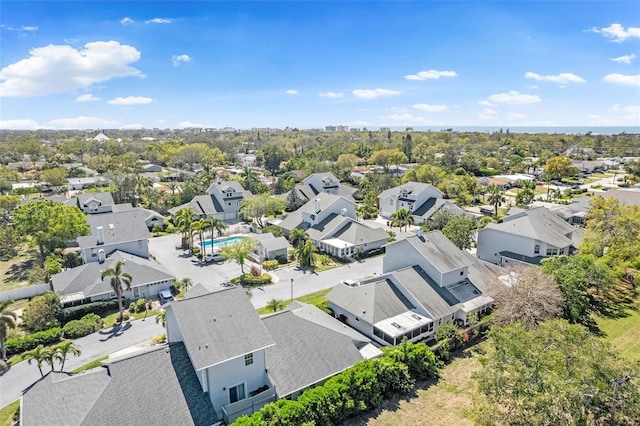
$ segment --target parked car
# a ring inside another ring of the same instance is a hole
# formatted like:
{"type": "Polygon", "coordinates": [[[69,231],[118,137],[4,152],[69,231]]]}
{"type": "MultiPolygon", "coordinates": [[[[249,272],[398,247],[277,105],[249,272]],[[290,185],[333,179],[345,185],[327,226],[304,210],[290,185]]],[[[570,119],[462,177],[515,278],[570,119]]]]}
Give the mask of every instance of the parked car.
{"type": "Polygon", "coordinates": [[[160,304],[163,305],[174,300],[174,296],[173,295],[169,289],[165,289],[167,290],[162,290],[158,293],[160,304]]]}
{"type": "Polygon", "coordinates": [[[222,263],[225,261],[220,254],[216,253],[212,253],[205,256],[204,261],[207,263],[222,263]]]}

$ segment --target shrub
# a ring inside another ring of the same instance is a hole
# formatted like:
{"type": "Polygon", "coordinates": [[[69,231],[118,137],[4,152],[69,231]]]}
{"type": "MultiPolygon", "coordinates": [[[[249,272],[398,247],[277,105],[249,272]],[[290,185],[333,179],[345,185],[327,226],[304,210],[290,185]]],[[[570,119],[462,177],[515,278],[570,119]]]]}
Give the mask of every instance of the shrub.
{"type": "Polygon", "coordinates": [[[28,331],[35,332],[51,329],[50,328],[59,326],[58,318],[60,310],[60,299],[54,292],[48,291],[42,295],[34,297],[27,305],[24,309],[22,316],[23,325],[28,331]]]}
{"type": "Polygon", "coordinates": [[[34,349],[39,345],[47,346],[59,342],[62,337],[62,329],[58,327],[43,331],[34,333],[20,338],[8,339],[5,343],[7,354],[9,356],[17,354],[34,349]]]}
{"type": "Polygon", "coordinates": [[[162,335],[154,337],[152,340],[151,345],[154,346],[158,344],[166,343],[167,339],[166,334],[162,334],[162,335]]]}
{"type": "Polygon", "coordinates": [[[270,274],[264,273],[260,276],[255,276],[249,273],[250,274],[245,274],[240,277],[240,284],[245,285],[252,286],[256,286],[268,284],[272,283],[272,278],[270,274]]]}
{"type": "Polygon", "coordinates": [[[104,316],[107,314],[114,312],[118,310],[118,302],[114,298],[114,300],[94,302],[76,306],[65,308],[60,311],[59,318],[61,324],[64,324],[69,321],[82,318],[84,316],[89,313],[94,313],[100,316],[104,316]]]}
{"type": "Polygon", "coordinates": [[[144,299],[140,299],[135,302],[136,307],[135,311],[138,312],[142,312],[145,310],[146,304],[146,300],[144,299]]]}
{"type": "Polygon", "coordinates": [[[262,267],[266,270],[272,270],[276,268],[277,268],[279,262],[277,261],[279,260],[267,260],[263,262],[262,263],[262,267]]]}
{"type": "Polygon", "coordinates": [[[136,313],[136,304],[135,302],[131,302],[129,305],[128,311],[133,314],[134,313],[136,313]]]}
{"type": "Polygon", "coordinates": [[[260,275],[260,271],[258,267],[254,265],[252,265],[250,273],[255,277],[261,276],[260,275]]]}
{"type": "Polygon", "coordinates": [[[280,256],[276,256],[276,261],[277,259],[278,264],[287,264],[288,262],[288,256],[286,255],[278,255],[280,256]]]}
{"type": "Polygon", "coordinates": [[[63,328],[64,337],[70,339],[74,339],[85,336],[94,332],[94,325],[89,322],[81,320],[72,320],[67,323],[63,328]]]}

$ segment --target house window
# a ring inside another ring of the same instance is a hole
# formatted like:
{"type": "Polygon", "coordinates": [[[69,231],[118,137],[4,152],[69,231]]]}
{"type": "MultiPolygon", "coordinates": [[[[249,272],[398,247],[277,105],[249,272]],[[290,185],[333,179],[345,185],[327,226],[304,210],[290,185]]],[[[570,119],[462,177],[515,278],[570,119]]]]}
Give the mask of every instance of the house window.
{"type": "Polygon", "coordinates": [[[393,199],[390,199],[389,202],[389,203],[392,207],[393,203],[393,199]]]}
{"type": "Polygon", "coordinates": [[[464,275],[464,271],[460,271],[460,276],[463,276],[464,275]]]}
{"type": "Polygon", "coordinates": [[[228,389],[229,393],[229,398],[230,404],[234,403],[241,400],[245,399],[245,388],[244,383],[242,383],[228,389]]]}
{"type": "Polygon", "coordinates": [[[540,252],[540,245],[535,245],[534,250],[534,254],[539,254],[540,252]]]}
{"type": "Polygon", "coordinates": [[[253,354],[251,353],[247,354],[246,353],[244,357],[245,365],[246,366],[248,366],[253,364],[253,354]]]}

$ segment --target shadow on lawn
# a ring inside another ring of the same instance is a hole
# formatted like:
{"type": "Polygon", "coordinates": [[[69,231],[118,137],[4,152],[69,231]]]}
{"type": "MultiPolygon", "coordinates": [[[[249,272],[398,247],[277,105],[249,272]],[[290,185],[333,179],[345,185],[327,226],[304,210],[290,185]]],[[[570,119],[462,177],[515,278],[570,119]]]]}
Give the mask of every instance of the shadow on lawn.
{"type": "Polygon", "coordinates": [[[36,265],[36,259],[28,259],[11,265],[5,274],[4,282],[24,281],[28,280],[29,274],[36,265]]]}

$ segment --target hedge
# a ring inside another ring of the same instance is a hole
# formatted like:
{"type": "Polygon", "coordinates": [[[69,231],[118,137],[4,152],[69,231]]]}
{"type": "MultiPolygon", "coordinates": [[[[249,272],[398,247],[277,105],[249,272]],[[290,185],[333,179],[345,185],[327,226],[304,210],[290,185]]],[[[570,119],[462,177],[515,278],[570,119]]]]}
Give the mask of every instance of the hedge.
{"type": "Polygon", "coordinates": [[[63,328],[63,336],[68,339],[74,339],[82,337],[95,332],[101,329],[103,325],[103,320],[97,315],[93,313],[89,313],[79,320],[73,320],[68,322],[63,328]]]}
{"type": "Polygon", "coordinates": [[[372,410],[379,406],[383,399],[388,398],[395,394],[406,394],[414,388],[415,380],[435,376],[437,369],[437,362],[435,356],[424,343],[407,343],[389,350],[382,356],[376,359],[363,361],[326,381],[323,385],[308,389],[295,401],[283,399],[266,405],[259,411],[250,416],[244,416],[237,419],[234,425],[245,426],[298,424],[333,425],[342,423],[347,419],[365,411],[372,410]]]}
{"type": "Polygon", "coordinates": [[[271,270],[276,269],[279,263],[278,260],[274,260],[276,259],[272,260],[262,261],[262,267],[267,270],[271,270]]]}
{"type": "Polygon", "coordinates": [[[59,318],[61,324],[63,325],[72,320],[76,320],[80,319],[89,313],[94,313],[100,316],[104,316],[118,310],[118,302],[116,298],[115,300],[100,301],[64,308],[60,311],[59,318]]]}
{"type": "Polygon", "coordinates": [[[272,282],[272,278],[270,274],[264,273],[260,276],[254,276],[253,274],[249,273],[241,276],[239,280],[241,284],[246,285],[252,286],[269,284],[272,282]]]}
{"type": "Polygon", "coordinates": [[[5,344],[7,355],[10,356],[34,349],[39,345],[47,346],[59,342],[63,336],[62,328],[58,327],[43,331],[34,333],[23,337],[10,339],[6,340],[5,344]]]}

